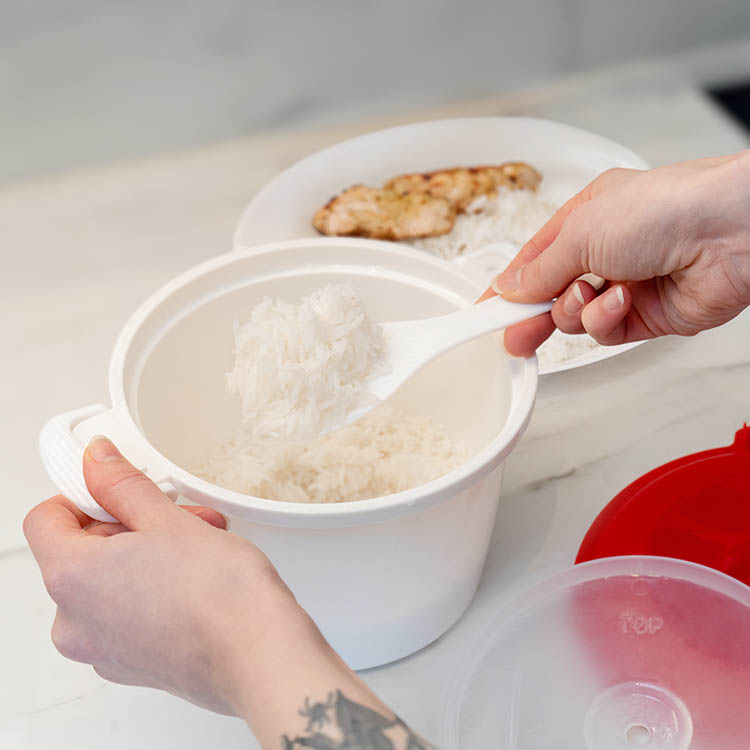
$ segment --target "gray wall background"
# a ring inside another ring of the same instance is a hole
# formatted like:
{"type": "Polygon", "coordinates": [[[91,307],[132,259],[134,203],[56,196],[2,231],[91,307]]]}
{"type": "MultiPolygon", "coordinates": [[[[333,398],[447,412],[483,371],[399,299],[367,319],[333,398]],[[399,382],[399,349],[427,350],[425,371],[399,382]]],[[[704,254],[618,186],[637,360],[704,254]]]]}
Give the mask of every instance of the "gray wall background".
{"type": "Polygon", "coordinates": [[[0,0],[0,181],[241,135],[254,130],[312,126],[427,107],[446,102],[518,90],[588,68],[681,51],[750,35],[750,0],[407,0],[119,0],[0,0]]]}

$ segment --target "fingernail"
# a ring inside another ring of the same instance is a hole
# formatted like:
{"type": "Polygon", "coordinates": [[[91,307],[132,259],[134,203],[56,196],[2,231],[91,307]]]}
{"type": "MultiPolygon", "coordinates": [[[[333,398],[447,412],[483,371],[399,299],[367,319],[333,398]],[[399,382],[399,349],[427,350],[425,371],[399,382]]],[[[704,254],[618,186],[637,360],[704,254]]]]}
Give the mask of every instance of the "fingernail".
{"type": "Polygon", "coordinates": [[[504,350],[506,355],[511,358],[516,359],[522,359],[524,358],[511,352],[503,345],[504,350]]]}
{"type": "Polygon", "coordinates": [[[607,311],[613,312],[623,305],[625,301],[623,290],[621,286],[616,286],[606,292],[603,298],[602,304],[607,311]]]}
{"type": "Polygon", "coordinates": [[[92,437],[88,445],[88,450],[89,454],[94,461],[101,463],[110,462],[121,458],[121,454],[112,442],[104,436],[97,435],[92,437]]]}
{"type": "Polygon", "coordinates": [[[566,295],[563,304],[564,311],[568,314],[574,314],[580,311],[585,304],[585,300],[583,296],[578,283],[575,283],[572,288],[570,293],[566,295]]]}
{"type": "Polygon", "coordinates": [[[512,292],[518,290],[521,285],[521,274],[524,266],[513,269],[507,269],[493,279],[490,286],[496,294],[500,295],[512,292]]]}

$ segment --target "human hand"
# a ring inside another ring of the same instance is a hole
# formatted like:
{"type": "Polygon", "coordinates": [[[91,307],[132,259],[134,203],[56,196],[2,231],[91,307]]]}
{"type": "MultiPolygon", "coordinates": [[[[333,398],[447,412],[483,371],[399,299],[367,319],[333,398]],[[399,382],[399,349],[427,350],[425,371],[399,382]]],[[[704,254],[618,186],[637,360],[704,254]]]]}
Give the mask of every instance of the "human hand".
{"type": "Polygon", "coordinates": [[[568,201],[526,245],[505,271],[496,278],[482,299],[498,294],[517,302],[538,302],[558,297],[550,314],[535,318],[505,330],[505,348],[515,356],[529,356],[557,328],[570,334],[587,332],[602,344],[618,344],[670,334],[691,335],[727,322],[750,304],[750,150],[734,156],[693,161],[645,171],[616,169],[605,172],[568,201]],[[589,272],[608,280],[600,293],[578,277],[589,272]]]}
{"type": "Polygon", "coordinates": [[[247,721],[264,748],[339,747],[430,748],[394,715],[338,657],[286,587],[267,558],[250,542],[226,531],[223,516],[207,508],[183,508],[174,504],[146,477],[125,460],[108,440],[98,437],[85,451],[83,468],[88,489],[97,502],[121,522],[116,524],[94,522],[63,496],[55,496],[31,510],[23,527],[50,594],[59,607],[51,633],[56,647],[66,657],[93,665],[98,674],[112,682],[160,688],[215,711],[238,715],[247,721]],[[359,727],[363,716],[374,725],[359,727]]]}
{"type": "Polygon", "coordinates": [[[119,524],[95,523],[61,495],[36,506],[25,519],[24,530],[49,592],[59,607],[51,635],[58,650],[68,658],[92,664],[100,676],[117,683],[158,687],[220,712],[236,713],[232,679],[233,640],[259,644],[263,641],[261,622],[271,609],[295,611],[296,603],[265,556],[249,542],[225,531],[224,517],[208,508],[184,509],[172,503],[149,479],[130,465],[107,439],[95,439],[84,455],[84,473],[90,492],[106,510],[120,520],[119,524]]]}

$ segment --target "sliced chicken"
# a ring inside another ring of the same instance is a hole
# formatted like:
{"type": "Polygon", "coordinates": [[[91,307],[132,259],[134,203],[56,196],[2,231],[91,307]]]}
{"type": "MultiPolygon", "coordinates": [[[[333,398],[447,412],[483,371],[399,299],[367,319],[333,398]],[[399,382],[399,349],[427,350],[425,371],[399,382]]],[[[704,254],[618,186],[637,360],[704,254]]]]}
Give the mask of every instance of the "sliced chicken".
{"type": "Polygon", "coordinates": [[[541,174],[528,164],[521,162],[509,162],[498,166],[461,167],[424,173],[405,174],[389,180],[384,187],[402,194],[422,193],[449,200],[459,213],[465,211],[476,197],[493,193],[500,187],[536,190],[542,178],[541,174]]]}
{"type": "Polygon", "coordinates": [[[334,198],[317,211],[313,219],[313,226],[324,235],[360,236],[377,239],[398,240],[442,235],[452,230],[456,216],[456,210],[449,200],[442,196],[432,195],[426,191],[400,192],[390,189],[372,188],[357,184],[334,198]]]}

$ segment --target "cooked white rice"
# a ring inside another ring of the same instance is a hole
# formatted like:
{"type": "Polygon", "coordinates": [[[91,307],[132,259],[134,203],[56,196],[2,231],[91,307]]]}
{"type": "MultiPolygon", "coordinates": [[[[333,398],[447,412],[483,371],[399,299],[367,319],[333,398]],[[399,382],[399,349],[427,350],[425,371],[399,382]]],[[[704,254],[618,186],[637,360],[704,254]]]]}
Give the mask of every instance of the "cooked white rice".
{"type": "Polygon", "coordinates": [[[355,410],[379,402],[366,389],[367,378],[382,370],[383,329],[367,317],[360,299],[349,284],[328,285],[293,305],[279,299],[264,298],[253,310],[244,326],[234,321],[235,366],[227,375],[227,388],[229,393],[240,397],[243,420],[248,434],[257,439],[307,440],[334,426],[344,423],[346,415],[355,410]]]}
{"type": "Polygon", "coordinates": [[[367,317],[358,296],[348,284],[320,288],[297,305],[267,298],[257,305],[244,326],[235,322],[235,366],[227,376],[227,391],[240,397],[244,425],[203,465],[195,468],[196,474],[220,486],[262,498],[296,502],[337,502],[378,497],[416,487],[453,469],[469,457],[465,449],[452,441],[446,429],[427,419],[406,415],[381,404],[355,423],[321,436],[328,425],[342,423],[347,412],[378,400],[366,391],[367,378],[382,369],[383,329],[367,317]]]}
{"type": "Polygon", "coordinates": [[[545,372],[551,370],[557,366],[570,361],[601,350],[602,348],[592,337],[586,334],[578,335],[572,335],[555,330],[548,340],[537,350],[540,371],[545,372]]]}
{"type": "Polygon", "coordinates": [[[465,213],[458,216],[453,229],[445,235],[414,240],[409,244],[449,260],[461,255],[466,254],[495,242],[504,241],[512,243],[520,247],[534,235],[554,213],[558,207],[539,193],[531,190],[512,190],[500,187],[495,197],[481,195],[471,203],[465,213]]]}
{"type": "Polygon", "coordinates": [[[220,447],[210,461],[196,469],[195,473],[211,482],[232,490],[267,499],[297,502],[339,502],[380,497],[416,487],[440,476],[457,467],[469,457],[466,448],[452,440],[446,429],[424,418],[409,416],[384,405],[375,409],[359,421],[309,442],[279,442],[259,440],[242,430],[231,440],[220,447]]]}
{"type": "MultiPolygon", "coordinates": [[[[495,197],[480,196],[471,203],[465,214],[459,215],[452,231],[446,235],[415,240],[409,244],[449,260],[464,255],[496,242],[509,242],[520,248],[539,230],[554,213],[558,207],[537,191],[500,189],[495,197]]],[[[541,371],[548,371],[561,364],[601,349],[600,345],[589,335],[572,335],[556,330],[537,352],[541,371]]]]}

